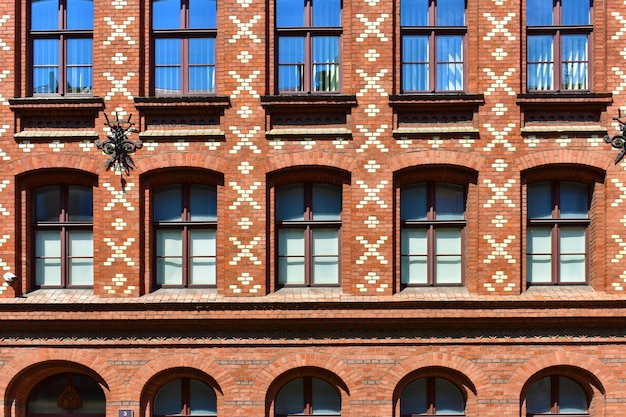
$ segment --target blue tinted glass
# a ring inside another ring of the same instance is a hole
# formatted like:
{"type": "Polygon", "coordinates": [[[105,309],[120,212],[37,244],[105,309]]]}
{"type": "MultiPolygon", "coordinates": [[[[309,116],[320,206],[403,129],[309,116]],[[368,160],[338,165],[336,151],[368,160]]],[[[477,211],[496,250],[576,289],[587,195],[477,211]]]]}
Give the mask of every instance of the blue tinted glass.
{"type": "Polygon", "coordinates": [[[402,54],[403,58],[402,77],[403,91],[423,91],[428,89],[429,75],[428,54],[429,56],[429,42],[427,36],[404,36],[402,39],[402,54]]]}
{"type": "Polygon", "coordinates": [[[436,216],[438,220],[447,219],[463,219],[464,215],[465,206],[464,191],[464,187],[460,185],[442,183],[436,185],[435,196],[435,204],[436,216]]]}
{"type": "Polygon", "coordinates": [[[438,64],[437,71],[437,90],[443,91],[444,90],[463,90],[463,40],[462,36],[439,36],[437,39],[437,60],[438,64]]]}
{"type": "Polygon", "coordinates": [[[551,186],[550,182],[541,182],[539,183],[529,184],[527,188],[527,212],[528,218],[551,218],[553,207],[552,201],[551,186]]]}
{"type": "Polygon", "coordinates": [[[67,41],[67,79],[66,81],[68,93],[87,93],[92,91],[92,39],[72,39],[67,41]]]}
{"type": "Polygon", "coordinates": [[[180,28],[180,17],[181,11],[180,0],[153,0],[153,10],[152,21],[153,29],[167,29],[180,28]]]}
{"type": "Polygon", "coordinates": [[[528,55],[527,81],[529,90],[553,90],[553,37],[550,35],[541,35],[537,36],[527,36],[528,45],[527,49],[528,55]]]}
{"type": "Polygon", "coordinates": [[[91,187],[73,186],[69,186],[68,189],[69,221],[79,221],[84,220],[91,221],[93,218],[93,204],[92,191],[91,187]]]}
{"type": "Polygon", "coordinates": [[[566,35],[562,36],[562,64],[561,77],[562,89],[587,89],[587,78],[588,42],[587,35],[566,35]]]}
{"type": "Polygon", "coordinates": [[[198,38],[189,40],[189,92],[213,92],[215,83],[215,74],[214,67],[215,55],[214,46],[215,40],[212,38],[198,38]]]}
{"type": "Polygon", "coordinates": [[[428,211],[427,196],[427,187],[425,183],[422,183],[401,188],[401,198],[400,214],[402,220],[426,220],[428,211]]]}
{"type": "Polygon", "coordinates": [[[276,27],[300,27],[304,26],[304,0],[276,0],[276,27]]]}
{"type": "Polygon", "coordinates": [[[424,414],[428,411],[427,388],[427,380],[424,378],[413,382],[410,384],[403,390],[400,401],[401,414],[424,414]]]}
{"type": "Polygon", "coordinates": [[[54,39],[33,40],[33,94],[39,94],[54,93],[58,92],[58,85],[59,41],[54,39]]]}
{"type": "Polygon", "coordinates": [[[216,28],[216,10],[217,4],[216,0],[190,0],[189,23],[189,28],[216,28]]]}
{"type": "Polygon", "coordinates": [[[313,187],[313,216],[314,220],[340,220],[341,216],[341,188],[337,186],[321,184],[315,184],[313,187]]]}
{"type": "Polygon", "coordinates": [[[340,0],[314,0],[312,10],[313,8],[313,17],[312,26],[341,26],[341,4],[340,0]]]}
{"type": "Polygon", "coordinates": [[[440,26],[465,26],[465,0],[438,0],[437,3],[436,24],[440,26]]]}
{"type": "Polygon", "coordinates": [[[217,196],[215,188],[202,185],[192,185],[190,188],[190,219],[193,221],[199,221],[206,220],[213,221],[217,220],[217,196]]]}
{"type": "Polygon", "coordinates": [[[156,52],[155,61],[156,65],[180,65],[180,39],[157,39],[155,42],[155,46],[156,52]]]}
{"type": "Polygon", "coordinates": [[[590,24],[590,0],[561,0],[562,8],[562,21],[563,25],[586,25],[590,24]]]}
{"type": "Polygon", "coordinates": [[[156,189],[154,195],[154,221],[177,221],[181,220],[182,212],[182,189],[178,184],[173,186],[167,186],[156,189]]]}
{"type": "Polygon", "coordinates": [[[526,26],[545,26],[552,25],[554,21],[553,18],[553,2],[550,0],[527,0],[526,7],[527,19],[526,26]]]}
{"type": "Polygon", "coordinates": [[[58,221],[61,212],[60,193],[60,186],[50,186],[37,189],[34,194],[34,200],[36,216],[35,217],[37,221],[58,221]]]}
{"type": "Polygon", "coordinates": [[[89,30],[93,29],[93,0],[67,0],[67,29],[78,29],[89,30]]]}
{"type": "Polygon", "coordinates": [[[588,403],[587,396],[581,386],[571,379],[564,377],[559,377],[559,410],[561,413],[586,414],[588,410],[588,403]]]}
{"type": "Polygon", "coordinates": [[[58,0],[31,0],[31,30],[54,30],[58,29],[58,0]]]}
{"type": "Polygon", "coordinates": [[[588,214],[589,203],[588,202],[588,188],[586,184],[567,182],[562,182],[560,188],[560,214],[562,218],[586,218],[588,214]]]}
{"type": "Polygon", "coordinates": [[[338,91],[339,69],[339,37],[314,37],[312,41],[313,49],[313,91],[338,91]]]}
{"type": "Polygon", "coordinates": [[[276,196],[276,216],[277,220],[283,220],[287,221],[300,220],[304,220],[304,191],[303,184],[293,184],[295,185],[284,186],[277,189],[276,196]]]}
{"type": "Polygon", "coordinates": [[[279,58],[278,81],[280,91],[302,91],[304,87],[304,38],[298,37],[281,37],[279,40],[279,58]]]}
{"type": "Polygon", "coordinates": [[[402,0],[400,13],[401,23],[402,26],[424,26],[428,25],[428,0],[402,0]]]}

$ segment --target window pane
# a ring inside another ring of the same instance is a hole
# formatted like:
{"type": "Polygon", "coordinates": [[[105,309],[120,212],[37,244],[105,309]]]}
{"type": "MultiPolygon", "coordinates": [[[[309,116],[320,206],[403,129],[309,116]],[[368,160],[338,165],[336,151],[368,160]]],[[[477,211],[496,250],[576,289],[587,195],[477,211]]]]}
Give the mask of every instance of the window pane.
{"type": "Polygon", "coordinates": [[[303,378],[292,380],[280,389],[276,399],[275,410],[275,414],[302,414],[304,410],[304,397],[303,378]]]}
{"type": "Polygon", "coordinates": [[[464,218],[465,201],[464,200],[464,187],[460,185],[438,183],[436,186],[436,199],[435,203],[436,217],[439,220],[460,219],[464,218]]]}
{"type": "Polygon", "coordinates": [[[424,26],[428,25],[428,0],[401,0],[401,7],[400,14],[402,26],[424,26]]]}
{"type": "Polygon", "coordinates": [[[428,411],[427,392],[427,379],[420,379],[411,383],[403,390],[400,401],[401,414],[424,414],[428,411]]]}
{"type": "Polygon", "coordinates": [[[161,284],[178,285],[182,285],[182,239],[180,230],[158,230],[157,233],[157,283],[161,284]]]}
{"type": "Polygon", "coordinates": [[[190,234],[191,235],[190,242],[190,278],[191,284],[198,285],[214,285],[216,282],[216,245],[215,230],[192,230],[190,234]]]}
{"type": "Polygon", "coordinates": [[[217,0],[189,0],[189,28],[207,28],[212,29],[216,28],[216,14],[217,0]]]}
{"type": "Polygon", "coordinates": [[[192,185],[190,188],[190,219],[193,221],[217,221],[217,193],[214,187],[199,185],[192,185]]]}
{"type": "Polygon", "coordinates": [[[435,383],[436,395],[435,393],[436,409],[436,414],[464,414],[465,408],[462,394],[456,386],[448,381],[440,378],[436,378],[435,383]]]}
{"type": "Polygon", "coordinates": [[[216,395],[213,389],[206,384],[196,379],[190,379],[190,415],[217,415],[216,395]]]}
{"type": "Polygon", "coordinates": [[[37,189],[34,193],[35,209],[35,221],[59,221],[61,212],[60,193],[60,187],[56,186],[50,186],[37,189]]]}
{"type": "Polygon", "coordinates": [[[59,49],[59,41],[55,39],[37,39],[33,41],[33,93],[38,94],[58,93],[59,49]]]}
{"type": "Polygon", "coordinates": [[[528,279],[528,283],[547,283],[551,282],[551,255],[530,255],[527,257],[528,279]]]}
{"type": "Polygon", "coordinates": [[[61,285],[61,248],[60,231],[37,231],[35,239],[36,241],[35,247],[36,265],[36,285],[61,285]]]}
{"type": "Polygon", "coordinates": [[[316,0],[313,4],[313,16],[312,26],[323,26],[328,27],[332,26],[335,27],[341,26],[341,4],[340,0],[316,0]]]}
{"type": "Polygon", "coordinates": [[[463,90],[463,38],[460,36],[439,36],[437,39],[437,90],[463,90]]]}
{"type": "Polygon", "coordinates": [[[93,29],[93,0],[67,0],[67,29],[74,30],[74,29],[87,30],[93,29]]]}
{"type": "Polygon", "coordinates": [[[278,82],[280,91],[304,91],[304,38],[296,37],[279,37],[279,55],[278,82]]]}
{"type": "MultiPolygon", "coordinates": [[[[58,0],[31,0],[31,30],[55,30],[59,29],[58,25],[59,15],[59,7],[58,0]]],[[[93,16],[91,20],[93,23],[93,16]]]]}
{"type": "Polygon", "coordinates": [[[77,230],[69,232],[69,257],[86,257],[93,258],[94,249],[93,248],[93,232],[90,230],[77,230]]]}
{"type": "Polygon", "coordinates": [[[464,16],[465,17],[465,0],[437,0],[437,14],[436,24],[439,26],[465,26],[464,16]]]}
{"type": "Polygon", "coordinates": [[[313,414],[341,414],[341,403],[339,393],[328,383],[317,378],[312,378],[312,402],[313,414]]]}
{"type": "Polygon", "coordinates": [[[162,187],[155,189],[154,204],[154,221],[177,221],[181,220],[182,212],[182,190],[180,186],[172,186],[162,187]]]}
{"type": "Polygon", "coordinates": [[[560,282],[583,283],[586,281],[586,275],[585,254],[577,254],[575,255],[561,255],[560,260],[560,282]]]}
{"type": "Polygon", "coordinates": [[[93,259],[77,258],[73,258],[69,260],[69,285],[74,286],[93,286],[93,276],[94,272],[93,263],[93,259]]]}
{"type": "Polygon", "coordinates": [[[67,88],[66,93],[88,93],[92,91],[92,39],[72,39],[67,41],[67,75],[66,80],[67,88]]]}
{"type": "Polygon", "coordinates": [[[341,187],[323,184],[313,184],[313,220],[341,220],[341,187]]]}
{"type": "Polygon", "coordinates": [[[180,39],[156,39],[155,44],[155,87],[157,92],[162,93],[167,93],[180,92],[181,86],[180,59],[180,39]]]}
{"type": "Polygon", "coordinates": [[[427,188],[425,183],[402,187],[401,192],[400,210],[401,212],[401,220],[426,220],[428,211],[427,200],[427,188]]]}
{"type": "Polygon", "coordinates": [[[339,37],[323,36],[325,37],[314,37],[312,40],[313,58],[312,56],[313,84],[313,91],[339,91],[339,37]]]}
{"type": "Polygon", "coordinates": [[[154,400],[154,413],[158,415],[174,415],[182,413],[182,380],[178,379],[165,384],[157,393],[154,400]]]}
{"type": "Polygon", "coordinates": [[[561,81],[563,89],[587,89],[587,63],[588,59],[587,54],[588,47],[587,42],[587,35],[564,35],[562,38],[562,62],[561,81]]]}
{"type": "Polygon", "coordinates": [[[588,187],[586,184],[567,182],[562,182],[560,186],[560,218],[587,218],[589,205],[588,200],[588,187]]]}
{"type": "Polygon", "coordinates": [[[544,219],[551,218],[553,209],[551,188],[551,184],[548,182],[542,182],[540,183],[529,184],[527,188],[527,217],[533,219],[544,219]]]}
{"type": "Polygon", "coordinates": [[[92,189],[89,187],[69,186],[69,221],[87,221],[91,222],[93,219],[93,206],[92,189]]]}
{"type": "Polygon", "coordinates": [[[551,403],[551,386],[550,377],[545,377],[532,384],[528,390],[526,404],[527,413],[550,413],[552,404],[551,403]]]}
{"type": "Polygon", "coordinates": [[[588,410],[588,402],[586,394],[580,385],[571,379],[564,377],[559,377],[559,409],[560,413],[577,413],[586,414],[588,410]]]}
{"type": "Polygon", "coordinates": [[[288,221],[304,220],[304,189],[302,184],[296,184],[294,185],[284,186],[277,189],[276,196],[276,214],[277,220],[288,221]]]}
{"type": "Polygon", "coordinates": [[[436,229],[436,279],[437,283],[460,283],[462,275],[461,240],[461,230],[457,229],[436,229]]]}
{"type": "Polygon", "coordinates": [[[428,36],[403,36],[402,41],[402,54],[403,65],[402,69],[403,87],[403,91],[423,91],[429,89],[429,66],[428,62],[429,50],[428,36]]]}
{"type": "Polygon", "coordinates": [[[553,37],[550,35],[541,35],[537,36],[527,36],[528,68],[527,67],[528,90],[550,90],[554,89],[553,78],[554,65],[553,58],[553,37]]]}
{"type": "Polygon", "coordinates": [[[590,0],[561,0],[562,10],[562,21],[563,25],[590,25],[590,0]]]}
{"type": "Polygon", "coordinates": [[[304,265],[304,231],[297,229],[284,229],[279,231],[279,282],[283,284],[304,284],[305,280],[304,265]]]}
{"type": "Polygon", "coordinates": [[[545,26],[553,24],[553,2],[549,0],[527,0],[526,4],[527,20],[526,24],[529,26],[545,26]]]}
{"type": "Polygon", "coordinates": [[[552,228],[535,228],[529,227],[527,230],[527,252],[530,254],[550,254],[552,250],[551,237],[552,228]]]}
{"type": "Polygon", "coordinates": [[[560,230],[560,249],[561,253],[580,253],[584,254],[586,250],[586,241],[585,237],[586,233],[586,229],[583,227],[561,227],[560,230]]]}
{"type": "Polygon", "coordinates": [[[153,29],[171,29],[180,28],[181,11],[180,0],[153,0],[153,12],[152,19],[153,29]]]}
{"type": "Polygon", "coordinates": [[[300,27],[304,26],[304,0],[297,1],[291,0],[276,0],[276,27],[300,27]]]}
{"type": "Polygon", "coordinates": [[[339,280],[339,271],[338,252],[339,250],[338,231],[331,229],[319,229],[313,231],[313,283],[318,284],[336,284],[339,280]]]}
{"type": "Polygon", "coordinates": [[[190,93],[202,93],[200,92],[210,93],[214,92],[215,85],[214,46],[215,39],[209,38],[203,39],[189,39],[189,86],[188,88],[190,93]]]}
{"type": "Polygon", "coordinates": [[[427,229],[403,229],[401,233],[401,249],[402,253],[401,262],[401,276],[403,284],[423,284],[427,283],[427,229]]]}

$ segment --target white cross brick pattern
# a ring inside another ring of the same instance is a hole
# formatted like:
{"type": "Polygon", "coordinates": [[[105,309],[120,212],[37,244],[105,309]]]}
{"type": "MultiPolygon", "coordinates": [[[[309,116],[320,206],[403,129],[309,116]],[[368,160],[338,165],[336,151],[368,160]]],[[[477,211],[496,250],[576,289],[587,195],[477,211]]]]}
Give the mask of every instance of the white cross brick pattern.
{"type": "Polygon", "coordinates": [[[130,16],[120,24],[118,24],[110,17],[104,17],[103,20],[110,26],[113,31],[102,44],[109,46],[117,38],[121,39],[126,42],[130,45],[135,45],[136,41],[126,33],[126,29],[133,24],[135,20],[135,16],[130,16]]]}
{"type": "Polygon", "coordinates": [[[136,74],[133,72],[129,72],[120,79],[119,80],[109,72],[103,73],[103,75],[114,86],[106,93],[105,100],[109,100],[118,93],[123,93],[121,94],[131,100],[133,99],[131,92],[127,89],[126,85],[136,74]]]}
{"type": "Polygon", "coordinates": [[[238,127],[234,126],[229,126],[229,128],[240,140],[236,143],[230,151],[231,154],[236,154],[244,147],[248,147],[255,154],[261,153],[261,150],[253,143],[252,138],[261,130],[261,126],[255,126],[250,130],[246,132],[241,131],[238,127]]]}
{"type": "Polygon", "coordinates": [[[363,152],[371,146],[376,148],[380,152],[388,152],[388,149],[384,145],[380,139],[381,135],[390,127],[386,124],[382,124],[379,128],[377,128],[373,131],[371,131],[366,127],[362,125],[356,125],[356,127],[366,138],[365,143],[361,145],[359,149],[356,150],[356,152],[363,152]]]}
{"type": "Polygon", "coordinates": [[[503,130],[499,131],[490,124],[488,123],[483,125],[495,138],[485,147],[482,149],[486,152],[491,151],[497,144],[501,144],[510,151],[514,151],[517,149],[507,141],[506,136],[516,127],[515,123],[509,123],[503,130]]]}
{"type": "Polygon", "coordinates": [[[510,235],[501,242],[496,241],[491,235],[485,235],[484,238],[491,246],[493,249],[491,253],[482,261],[485,263],[490,263],[498,257],[503,257],[507,262],[513,264],[517,262],[514,257],[508,253],[506,249],[511,242],[517,238],[513,235],[510,235]]]}
{"type": "Polygon", "coordinates": [[[384,68],[379,71],[373,76],[371,76],[362,69],[357,69],[355,72],[362,78],[366,81],[366,85],[362,88],[356,93],[357,97],[362,97],[370,90],[377,93],[383,98],[389,94],[380,86],[379,82],[389,71],[384,68]]]}
{"type": "Polygon", "coordinates": [[[382,200],[380,199],[379,194],[381,190],[385,188],[388,184],[388,180],[381,180],[380,183],[371,188],[362,180],[357,180],[356,183],[361,189],[365,190],[366,194],[364,198],[356,206],[356,208],[361,209],[370,202],[377,204],[382,208],[388,208],[387,204],[382,200]]]}
{"type": "Polygon", "coordinates": [[[244,243],[239,240],[235,237],[229,237],[229,241],[233,243],[234,246],[236,246],[239,252],[235,255],[229,263],[231,265],[236,265],[244,258],[248,258],[252,261],[254,265],[262,265],[262,261],[255,255],[253,254],[252,249],[263,239],[259,236],[255,236],[252,241],[248,243],[244,243]]]}
{"type": "Polygon", "coordinates": [[[231,99],[243,92],[247,92],[249,94],[254,98],[258,98],[259,96],[258,92],[252,88],[252,84],[255,79],[261,74],[261,70],[253,70],[251,74],[247,77],[243,77],[237,73],[237,71],[232,70],[228,72],[231,77],[239,83],[235,91],[231,94],[231,99]]]}
{"type": "Polygon", "coordinates": [[[135,262],[128,256],[127,256],[126,252],[131,245],[135,242],[135,238],[131,237],[127,238],[124,242],[120,244],[116,244],[111,238],[106,237],[102,240],[111,248],[112,252],[111,256],[107,258],[107,259],[104,263],[105,266],[111,266],[113,262],[117,259],[122,259],[129,266],[134,266],[135,262]]]}
{"type": "MultiPolygon", "coordinates": [[[[0,38],[0,48],[4,51],[10,51],[11,48],[10,47],[4,40],[0,38]]],[[[0,27],[1,27],[10,19],[10,15],[2,15],[4,16],[0,17],[0,27]]]]}
{"type": "Polygon", "coordinates": [[[260,43],[261,39],[252,31],[252,27],[260,20],[263,18],[259,15],[255,15],[254,17],[247,22],[244,22],[235,16],[229,16],[229,19],[235,23],[238,29],[236,33],[227,41],[230,43],[236,43],[240,39],[247,37],[255,43],[260,43]]]}
{"type": "Polygon", "coordinates": [[[246,189],[242,187],[236,182],[230,182],[228,185],[240,195],[234,203],[228,207],[231,210],[237,210],[240,206],[244,204],[248,204],[254,209],[259,210],[262,208],[260,204],[254,200],[252,196],[255,191],[261,187],[262,183],[260,182],[254,182],[250,188],[246,189]]]}
{"type": "Polygon", "coordinates": [[[365,247],[366,251],[363,255],[360,256],[358,260],[356,260],[356,264],[363,265],[368,258],[374,258],[379,261],[381,265],[386,265],[389,263],[385,258],[379,251],[380,247],[388,240],[388,236],[380,236],[375,243],[371,243],[362,236],[356,236],[356,240],[365,247]]]}
{"type": "Polygon", "coordinates": [[[490,13],[484,13],[483,15],[493,26],[493,27],[482,40],[489,41],[498,33],[502,33],[509,41],[515,41],[516,37],[505,27],[517,14],[510,12],[502,20],[498,20],[490,13]]]}
{"type": "Polygon", "coordinates": [[[505,91],[510,96],[516,95],[515,91],[510,87],[508,86],[507,81],[510,76],[515,72],[515,68],[509,68],[501,75],[499,75],[494,71],[490,68],[483,68],[483,72],[484,72],[491,78],[492,82],[489,87],[485,90],[484,94],[487,96],[490,95],[499,89],[505,91]]]}
{"type": "MultiPolygon", "coordinates": [[[[7,76],[11,73],[10,70],[5,70],[7,69],[0,71],[0,82],[7,78],[7,76]]],[[[9,105],[9,103],[7,99],[2,95],[0,95],[0,103],[3,105],[9,105]]]]}
{"type": "MultiPolygon", "coordinates": [[[[10,184],[10,180],[2,180],[2,182],[0,184],[0,192],[1,192],[10,184]]],[[[4,207],[0,203],[0,213],[4,216],[9,216],[10,214],[10,212],[4,207]]]]}
{"type": "MultiPolygon", "coordinates": [[[[114,186],[109,183],[103,183],[103,187],[112,194],[112,199],[102,209],[106,211],[111,211],[115,205],[119,203],[129,211],[134,211],[135,208],[132,205],[125,197],[126,192],[123,190],[119,190],[114,186]]],[[[126,183],[126,189],[129,190],[136,185],[133,183],[126,183]]]]}
{"type": "Polygon", "coordinates": [[[383,42],[387,42],[389,39],[385,34],[380,31],[380,26],[388,17],[389,19],[389,14],[383,13],[373,21],[371,21],[363,14],[356,14],[357,19],[359,19],[366,27],[363,33],[362,32],[356,40],[358,42],[362,42],[371,35],[379,38],[383,42]]]}
{"type": "Polygon", "coordinates": [[[510,208],[516,207],[515,203],[506,195],[513,187],[517,181],[514,179],[509,179],[503,186],[499,187],[492,183],[490,179],[484,179],[483,181],[487,186],[493,193],[493,194],[489,200],[483,204],[483,207],[488,208],[492,207],[497,201],[503,201],[506,206],[510,208]]]}

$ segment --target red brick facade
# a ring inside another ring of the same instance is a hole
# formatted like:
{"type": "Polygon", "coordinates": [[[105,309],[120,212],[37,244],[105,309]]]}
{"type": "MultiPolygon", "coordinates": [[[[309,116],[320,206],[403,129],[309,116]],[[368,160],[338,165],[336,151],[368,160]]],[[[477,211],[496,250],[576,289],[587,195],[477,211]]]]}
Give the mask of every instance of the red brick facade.
{"type": "Polygon", "coordinates": [[[401,94],[400,1],[342,0],[341,94],[277,95],[273,1],[218,0],[215,96],[165,98],[153,96],[150,0],[94,0],[93,61],[93,97],[32,97],[28,0],[0,4],[0,218],[0,273],[14,272],[20,279],[0,285],[0,398],[5,416],[27,417],[29,392],[46,377],[67,371],[87,375],[99,383],[105,395],[107,417],[129,409],[138,417],[153,415],[153,396],[169,380],[186,377],[203,380],[216,391],[218,415],[274,417],[274,400],[281,387],[295,377],[310,376],[326,380],[341,393],[341,416],[400,416],[399,397],[409,382],[435,376],[452,382],[463,393],[466,417],[524,416],[527,388],[542,376],[561,375],[576,381],[588,395],[590,417],[617,417],[626,400],[625,239],[626,161],[614,162],[618,152],[603,137],[618,134],[617,111],[625,108],[626,24],[623,0],[593,0],[589,92],[539,94],[527,92],[525,2],[520,0],[467,0],[464,93],[401,94]],[[416,181],[456,182],[466,185],[462,286],[404,287],[400,280],[399,186],[416,181]],[[305,180],[339,185],[342,196],[339,286],[314,288],[282,288],[277,284],[276,187],[305,180]],[[215,288],[159,288],[154,284],[153,188],[166,183],[209,183],[217,188],[217,272],[215,288]],[[586,285],[527,286],[527,185],[544,180],[576,181],[591,185],[586,285]],[[94,285],[87,289],[41,289],[35,285],[32,189],[50,184],[78,184],[93,187],[94,285]],[[106,138],[105,116],[133,117],[143,146],[132,157],[136,168],[127,175],[105,168],[106,157],[93,143],[106,138]],[[312,116],[336,118],[319,123],[306,120],[312,116]]]}

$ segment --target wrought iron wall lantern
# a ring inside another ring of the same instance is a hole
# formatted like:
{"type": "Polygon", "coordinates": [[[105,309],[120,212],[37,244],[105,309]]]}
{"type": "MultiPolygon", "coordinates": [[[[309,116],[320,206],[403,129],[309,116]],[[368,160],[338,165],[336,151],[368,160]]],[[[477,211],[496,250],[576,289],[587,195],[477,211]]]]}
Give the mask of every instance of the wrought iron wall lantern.
{"type": "Polygon", "coordinates": [[[132,114],[125,120],[120,120],[116,113],[115,121],[111,122],[105,112],[106,121],[105,126],[109,126],[110,130],[107,134],[108,139],[104,141],[96,140],[95,145],[105,154],[110,156],[105,163],[107,169],[113,168],[115,172],[124,172],[127,176],[135,166],[130,155],[134,154],[136,150],[141,148],[142,144],[141,140],[133,141],[128,138],[129,134],[137,131],[134,127],[134,122],[131,122],[132,114]]]}
{"type": "Polygon", "coordinates": [[[619,129],[621,134],[610,137],[609,135],[605,135],[605,142],[611,144],[613,148],[620,149],[621,151],[615,159],[616,165],[623,158],[626,153],[626,121],[621,121],[621,109],[618,109],[618,117],[612,118],[619,123],[619,129]]]}

